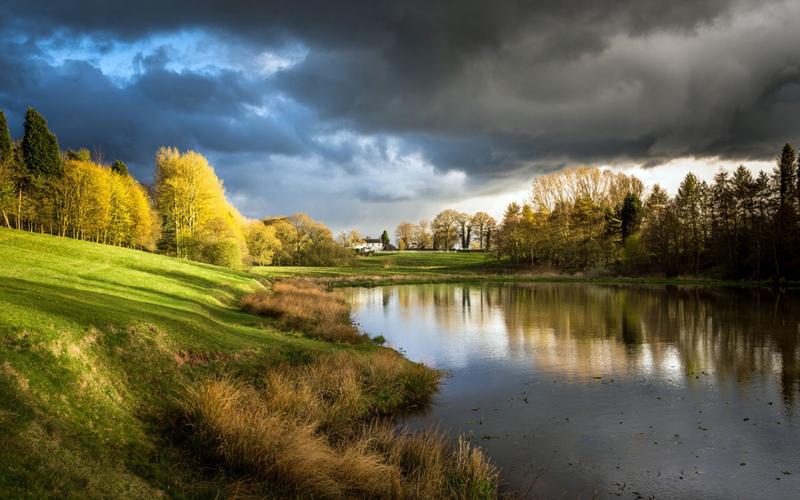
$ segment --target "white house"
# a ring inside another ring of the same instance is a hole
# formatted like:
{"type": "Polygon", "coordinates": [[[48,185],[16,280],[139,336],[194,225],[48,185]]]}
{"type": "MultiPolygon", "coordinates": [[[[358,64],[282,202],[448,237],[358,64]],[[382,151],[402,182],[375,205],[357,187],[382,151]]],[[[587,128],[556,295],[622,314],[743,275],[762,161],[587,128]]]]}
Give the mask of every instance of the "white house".
{"type": "Polygon", "coordinates": [[[350,247],[360,253],[370,253],[383,250],[383,245],[382,241],[378,238],[372,238],[366,237],[362,242],[354,244],[350,247]]]}

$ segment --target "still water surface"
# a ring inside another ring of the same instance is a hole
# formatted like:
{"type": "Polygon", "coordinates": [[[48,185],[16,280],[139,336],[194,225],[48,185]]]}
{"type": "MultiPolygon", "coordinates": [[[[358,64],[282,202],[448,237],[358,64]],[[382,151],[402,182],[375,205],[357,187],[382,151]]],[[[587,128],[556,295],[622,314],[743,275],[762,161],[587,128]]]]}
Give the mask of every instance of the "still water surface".
{"type": "Polygon", "coordinates": [[[752,291],[695,288],[611,286],[575,284],[473,285],[450,284],[341,290],[351,301],[361,327],[372,335],[380,334],[410,358],[450,372],[430,410],[409,420],[410,427],[436,426],[454,433],[470,433],[501,468],[506,485],[531,497],[558,498],[800,498],[800,426],[798,422],[800,387],[800,299],[752,291]]]}

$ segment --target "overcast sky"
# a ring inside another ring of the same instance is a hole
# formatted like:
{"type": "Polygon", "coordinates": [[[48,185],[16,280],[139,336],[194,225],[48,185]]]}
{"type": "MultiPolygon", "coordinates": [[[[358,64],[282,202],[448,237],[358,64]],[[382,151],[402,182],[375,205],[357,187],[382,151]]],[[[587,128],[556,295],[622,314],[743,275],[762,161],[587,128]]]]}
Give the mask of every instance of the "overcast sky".
{"type": "Polygon", "coordinates": [[[632,169],[648,181],[674,187],[690,168],[709,178],[718,166],[744,163],[752,168],[770,168],[783,143],[800,140],[800,1],[734,0],[429,1],[168,1],[140,0],[136,2],[0,0],[0,104],[18,138],[27,105],[43,112],[64,147],[86,147],[102,153],[104,160],[123,159],[141,182],[151,182],[155,149],[165,144],[198,151],[210,158],[235,205],[249,217],[305,211],[337,230],[355,228],[369,234],[402,221],[430,218],[442,208],[483,209],[498,215],[507,201],[523,199],[534,175],[573,165],[587,164],[632,169]]]}

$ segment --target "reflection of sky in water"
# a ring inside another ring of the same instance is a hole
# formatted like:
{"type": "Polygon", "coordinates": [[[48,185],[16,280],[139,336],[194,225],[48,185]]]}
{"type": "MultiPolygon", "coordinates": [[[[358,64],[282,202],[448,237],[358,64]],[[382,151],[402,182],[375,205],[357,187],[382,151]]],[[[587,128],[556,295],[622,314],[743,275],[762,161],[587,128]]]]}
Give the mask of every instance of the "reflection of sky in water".
{"type": "Polygon", "coordinates": [[[425,285],[346,290],[362,328],[372,335],[383,334],[392,346],[402,349],[410,358],[451,371],[428,414],[409,420],[412,426],[433,424],[460,433],[470,433],[503,469],[505,480],[516,488],[526,490],[537,476],[532,493],[541,496],[632,496],[631,491],[663,497],[702,498],[795,497],[800,488],[800,434],[794,422],[800,369],[799,304],[796,299],[742,291],[556,284],[502,286],[425,285]]]}

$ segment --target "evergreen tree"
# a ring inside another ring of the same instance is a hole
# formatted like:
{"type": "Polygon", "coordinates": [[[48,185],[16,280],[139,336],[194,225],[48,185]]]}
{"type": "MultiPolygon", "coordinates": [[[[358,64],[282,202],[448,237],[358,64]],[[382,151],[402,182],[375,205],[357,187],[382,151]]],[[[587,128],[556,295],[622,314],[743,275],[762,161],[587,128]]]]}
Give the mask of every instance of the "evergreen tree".
{"type": "Polygon", "coordinates": [[[621,238],[623,242],[632,235],[638,232],[641,225],[642,217],[642,204],[639,198],[633,193],[628,193],[625,198],[619,211],[620,229],[621,238]]]}
{"type": "Polygon", "coordinates": [[[710,231],[713,244],[711,249],[716,257],[716,262],[731,269],[734,265],[735,223],[734,217],[735,211],[732,189],[730,185],[730,180],[726,171],[721,170],[714,176],[714,184],[711,190],[711,226],[710,231]]]}
{"type": "Polygon", "coordinates": [[[790,144],[786,144],[782,151],[775,176],[778,191],[776,220],[774,226],[773,251],[775,270],[775,278],[777,279],[786,274],[786,265],[792,252],[793,241],[792,235],[795,224],[795,202],[796,154],[794,149],[790,144]]]}
{"type": "Polygon", "coordinates": [[[49,129],[46,121],[34,108],[28,108],[25,119],[24,128],[24,135],[22,145],[24,162],[30,175],[35,178],[39,179],[61,174],[62,168],[59,146],[56,136],[49,129]]]}
{"type": "Polygon", "coordinates": [[[681,249],[683,254],[687,256],[690,266],[695,273],[699,272],[701,254],[703,249],[703,237],[705,230],[703,226],[703,212],[704,190],[702,184],[693,173],[688,173],[680,185],[675,201],[681,224],[681,249]]]}
{"type": "Polygon", "coordinates": [[[779,161],[777,174],[779,187],[779,202],[780,210],[786,208],[790,208],[794,199],[795,187],[796,167],[795,163],[796,159],[796,154],[794,149],[788,142],[784,147],[779,161]]]}
{"type": "Polygon", "coordinates": [[[770,216],[771,205],[770,194],[770,187],[769,176],[763,171],[761,171],[753,184],[753,194],[755,202],[755,216],[753,224],[754,229],[755,249],[755,265],[754,278],[761,279],[768,271],[768,259],[770,216]]]}
{"type": "Polygon", "coordinates": [[[387,230],[384,230],[380,237],[382,245],[384,250],[388,249],[391,243],[391,241],[387,230]]]}
{"type": "Polygon", "coordinates": [[[675,257],[677,252],[678,232],[678,223],[676,207],[665,190],[656,183],[645,203],[645,216],[643,224],[643,233],[642,238],[651,263],[656,269],[671,275],[678,273],[675,257]]]}
{"type": "Polygon", "coordinates": [[[731,217],[733,224],[733,238],[732,242],[733,252],[732,270],[737,277],[751,277],[755,268],[755,254],[754,250],[755,240],[756,203],[755,194],[756,190],[755,182],[749,170],[743,166],[739,166],[734,173],[731,182],[732,212],[731,217]]]}
{"type": "Polygon", "coordinates": [[[112,171],[117,174],[125,176],[129,175],[128,174],[128,169],[125,163],[120,160],[115,160],[111,167],[112,171]]]}
{"type": "Polygon", "coordinates": [[[11,158],[13,145],[4,112],[0,110],[0,164],[3,164],[11,158]]]}

